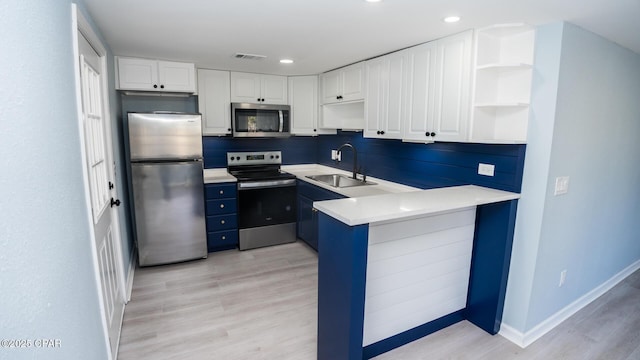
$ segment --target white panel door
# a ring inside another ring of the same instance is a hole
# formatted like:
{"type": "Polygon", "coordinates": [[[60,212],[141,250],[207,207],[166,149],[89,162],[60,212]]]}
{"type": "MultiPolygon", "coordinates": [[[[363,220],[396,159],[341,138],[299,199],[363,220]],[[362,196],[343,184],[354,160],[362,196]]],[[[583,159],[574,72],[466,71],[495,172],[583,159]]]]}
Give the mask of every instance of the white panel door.
{"type": "Polygon", "coordinates": [[[158,62],[154,60],[150,60],[133,58],[121,58],[117,58],[118,66],[118,76],[119,84],[118,89],[127,90],[149,90],[151,91],[159,89],[158,68],[157,69],[158,62]]]}
{"type": "Polygon", "coordinates": [[[261,95],[261,74],[235,72],[231,72],[230,76],[231,82],[231,102],[252,103],[260,103],[261,95]]]}
{"type": "Polygon", "coordinates": [[[230,73],[225,71],[198,69],[198,99],[199,111],[202,115],[202,135],[225,135],[231,133],[230,102],[230,73]]]}
{"type": "Polygon", "coordinates": [[[339,96],[341,92],[342,88],[342,73],[340,70],[336,70],[321,75],[322,85],[322,104],[334,103],[339,102],[339,96]]]}
{"type": "Polygon", "coordinates": [[[385,138],[402,139],[402,131],[406,116],[406,111],[403,100],[406,92],[407,50],[393,53],[386,56],[388,59],[387,70],[386,93],[387,103],[385,111],[384,124],[385,138]]]}
{"type": "Polygon", "coordinates": [[[340,95],[342,96],[341,101],[349,101],[362,100],[364,99],[365,85],[365,73],[364,62],[361,62],[342,69],[342,90],[340,95]]]}
{"type": "Polygon", "coordinates": [[[472,32],[468,31],[463,33],[438,40],[436,90],[435,88],[434,124],[435,140],[442,141],[463,141],[467,139],[470,105],[470,94],[472,32]]]}
{"type": "Polygon", "coordinates": [[[273,104],[286,105],[288,101],[287,92],[288,82],[286,76],[266,75],[261,75],[261,95],[262,103],[269,104],[273,104]]]}
{"type": "Polygon", "coordinates": [[[406,100],[407,118],[403,132],[403,139],[428,142],[433,140],[430,134],[433,130],[432,122],[434,111],[433,112],[435,75],[436,47],[435,42],[430,42],[408,49],[408,56],[407,93],[406,100]]]}
{"type": "Polygon", "coordinates": [[[81,83],[82,119],[90,196],[91,209],[93,215],[94,239],[101,284],[101,291],[112,354],[116,355],[125,303],[123,284],[121,280],[121,269],[119,249],[115,233],[119,230],[114,225],[114,219],[111,193],[114,181],[114,173],[110,164],[113,157],[108,146],[108,125],[105,119],[103,88],[102,82],[104,78],[100,73],[102,68],[101,64],[102,60],[85,39],[79,32],[78,37],[80,73],[81,83]]]}
{"type": "Polygon", "coordinates": [[[317,76],[292,76],[288,80],[289,105],[291,106],[291,133],[295,135],[301,135],[314,136],[318,134],[317,128],[318,110],[318,80],[317,76]]]}
{"type": "Polygon", "coordinates": [[[165,91],[188,92],[195,92],[196,88],[195,79],[195,65],[192,63],[172,62],[164,61],[158,61],[158,76],[161,90],[165,91]]]}
{"type": "Polygon", "coordinates": [[[384,122],[386,103],[386,98],[384,95],[384,89],[387,83],[383,80],[387,76],[388,66],[388,61],[385,56],[367,61],[365,66],[366,70],[367,84],[365,94],[365,122],[364,137],[379,138],[384,138],[382,132],[384,129],[384,122]]]}

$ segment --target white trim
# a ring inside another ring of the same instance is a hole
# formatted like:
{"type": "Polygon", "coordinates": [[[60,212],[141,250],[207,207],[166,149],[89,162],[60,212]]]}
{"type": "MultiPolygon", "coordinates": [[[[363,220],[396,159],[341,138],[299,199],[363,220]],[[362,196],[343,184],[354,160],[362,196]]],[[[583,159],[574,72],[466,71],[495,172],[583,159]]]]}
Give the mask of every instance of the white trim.
{"type": "Polygon", "coordinates": [[[573,315],[610,290],[620,282],[640,268],[640,260],[636,261],[600,285],[554,314],[527,332],[523,333],[508,325],[503,323],[499,334],[508,340],[523,348],[528,346],[549,332],[561,323],[573,315]]]}
{"type": "Polygon", "coordinates": [[[73,58],[75,79],[77,122],[78,126],[83,173],[83,183],[85,202],[85,206],[91,242],[91,254],[94,271],[94,275],[96,288],[101,315],[101,320],[103,331],[105,349],[108,359],[113,359],[113,355],[111,351],[107,321],[105,316],[106,312],[103,300],[100,275],[98,265],[97,251],[94,240],[95,235],[91,202],[90,197],[90,188],[89,181],[87,177],[88,171],[86,153],[86,145],[84,139],[85,138],[82,122],[83,117],[82,108],[81,79],[80,80],[79,45],[78,32],[80,29],[80,23],[86,21],[78,9],[76,3],[71,4],[73,54],[73,58]]]}
{"type": "Polygon", "coordinates": [[[133,283],[134,278],[134,274],[136,266],[137,252],[137,248],[133,247],[130,260],[129,267],[127,282],[125,290],[125,298],[127,304],[131,299],[133,283]]]}

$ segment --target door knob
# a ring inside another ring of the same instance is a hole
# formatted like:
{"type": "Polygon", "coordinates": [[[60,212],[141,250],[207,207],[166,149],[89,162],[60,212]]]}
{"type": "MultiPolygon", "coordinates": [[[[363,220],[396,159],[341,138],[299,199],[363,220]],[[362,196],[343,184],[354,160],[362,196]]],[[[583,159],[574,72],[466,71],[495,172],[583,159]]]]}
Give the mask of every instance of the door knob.
{"type": "Polygon", "coordinates": [[[122,202],[118,199],[111,198],[110,205],[111,207],[115,206],[119,206],[121,203],[122,202]]]}

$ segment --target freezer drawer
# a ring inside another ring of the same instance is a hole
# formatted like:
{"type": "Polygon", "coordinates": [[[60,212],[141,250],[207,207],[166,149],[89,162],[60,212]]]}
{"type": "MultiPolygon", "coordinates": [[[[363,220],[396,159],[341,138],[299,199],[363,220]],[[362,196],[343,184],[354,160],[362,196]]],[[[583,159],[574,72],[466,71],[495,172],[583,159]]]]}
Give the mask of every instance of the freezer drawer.
{"type": "Polygon", "coordinates": [[[207,249],[204,207],[204,193],[202,163],[198,161],[191,162],[139,163],[131,164],[134,201],[136,232],[140,266],[157,265],[207,257],[207,249]]]}
{"type": "Polygon", "coordinates": [[[149,160],[172,159],[202,159],[201,115],[196,114],[128,113],[130,153],[131,161],[136,162],[149,160]]]}

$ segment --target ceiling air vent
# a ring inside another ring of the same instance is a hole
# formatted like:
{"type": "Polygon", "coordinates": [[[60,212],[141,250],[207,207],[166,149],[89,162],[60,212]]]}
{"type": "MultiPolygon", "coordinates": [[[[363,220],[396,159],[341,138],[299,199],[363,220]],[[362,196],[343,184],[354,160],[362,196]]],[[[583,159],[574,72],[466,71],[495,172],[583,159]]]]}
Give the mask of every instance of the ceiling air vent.
{"type": "Polygon", "coordinates": [[[234,56],[234,58],[238,59],[253,60],[262,60],[266,58],[266,56],[262,55],[253,54],[243,53],[236,53],[234,56]]]}

